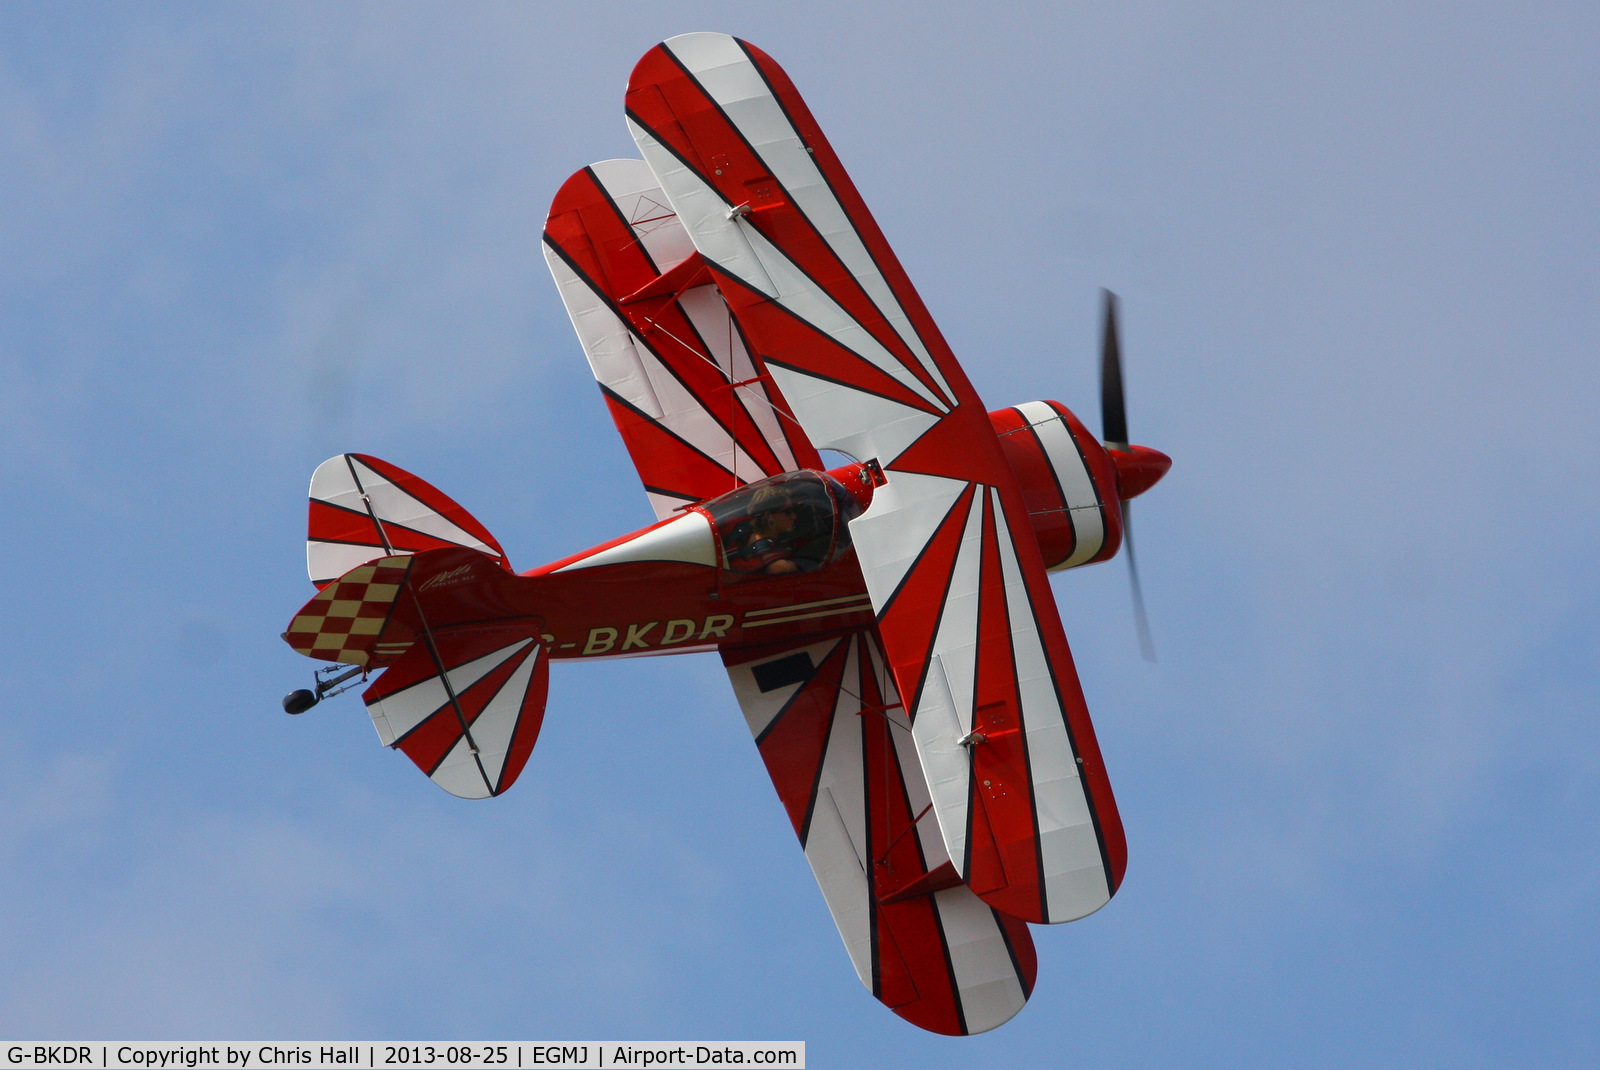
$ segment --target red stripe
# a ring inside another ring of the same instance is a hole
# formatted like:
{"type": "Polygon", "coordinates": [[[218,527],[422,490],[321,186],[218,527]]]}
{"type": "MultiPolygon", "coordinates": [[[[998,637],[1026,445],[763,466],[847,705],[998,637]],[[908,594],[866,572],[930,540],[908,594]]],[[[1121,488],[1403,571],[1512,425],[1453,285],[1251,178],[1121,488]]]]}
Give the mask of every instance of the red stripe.
{"type": "Polygon", "coordinates": [[[880,616],[879,627],[885,638],[885,647],[902,696],[908,696],[907,709],[914,712],[921,700],[921,688],[957,556],[976,489],[969,485],[961,494],[943,521],[930,537],[920,557],[907,572],[898,591],[880,616]]]}
{"type": "Polygon", "coordinates": [[[849,646],[849,642],[839,642],[820,667],[815,675],[801,687],[768,729],[759,744],[760,753],[797,835],[804,842],[817,778],[823,762],[849,646]]]}
{"type": "MultiPolygon", "coordinates": [[[[384,543],[370,517],[367,513],[356,513],[313,499],[310,503],[308,522],[308,540],[355,544],[373,547],[382,550],[384,543]]],[[[415,551],[461,546],[456,543],[385,521],[384,532],[391,547],[403,551],[415,551]]]]}
{"type": "Polygon", "coordinates": [[[658,423],[638,413],[608,393],[605,400],[620,434],[647,486],[693,501],[699,501],[726,493],[752,479],[755,473],[747,473],[739,480],[724,466],[688,444],[658,423]]]}
{"type": "Polygon", "coordinates": [[[971,792],[973,840],[967,853],[972,886],[990,906],[1025,920],[1043,920],[1043,901],[1032,785],[1016,675],[1015,656],[995,520],[992,510],[985,510],[978,613],[978,653],[972,730],[985,738],[971,747],[971,792]],[[999,887],[989,885],[997,877],[1003,882],[999,887]]]}

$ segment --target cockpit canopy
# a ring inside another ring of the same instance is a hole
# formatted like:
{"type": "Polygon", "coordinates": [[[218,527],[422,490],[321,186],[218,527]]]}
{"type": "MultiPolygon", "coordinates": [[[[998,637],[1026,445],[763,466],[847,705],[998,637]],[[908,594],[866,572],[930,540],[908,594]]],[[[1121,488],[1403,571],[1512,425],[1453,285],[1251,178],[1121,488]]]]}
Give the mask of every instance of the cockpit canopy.
{"type": "Polygon", "coordinates": [[[810,470],[781,473],[706,502],[702,507],[711,516],[717,536],[721,568],[737,573],[777,575],[815,571],[839,559],[852,546],[848,521],[861,513],[860,503],[833,476],[810,470]]]}

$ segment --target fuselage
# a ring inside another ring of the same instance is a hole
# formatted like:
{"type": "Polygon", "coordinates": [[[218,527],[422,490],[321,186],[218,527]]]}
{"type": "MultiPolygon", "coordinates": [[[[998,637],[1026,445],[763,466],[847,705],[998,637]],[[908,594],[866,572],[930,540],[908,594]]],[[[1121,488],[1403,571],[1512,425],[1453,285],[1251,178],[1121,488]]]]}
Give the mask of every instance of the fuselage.
{"type": "MultiPolygon", "coordinates": [[[[521,574],[530,617],[536,617],[550,658],[561,660],[619,658],[777,644],[862,627],[875,618],[851,539],[848,520],[866,510],[881,476],[873,465],[857,463],[826,471],[789,472],[747,485],[627,535],[521,574]]],[[[1048,569],[1053,571],[1106,560],[1116,554],[1122,539],[1121,502],[1153,485],[1171,462],[1164,455],[1140,446],[1108,451],[1066,407],[1054,402],[1033,402],[989,414],[1020,486],[1048,569]]]]}
{"type": "Polygon", "coordinates": [[[556,659],[597,659],[668,654],[784,642],[870,623],[873,611],[849,535],[848,519],[871,502],[872,475],[862,464],[825,472],[787,473],[683,510],[679,515],[525,573],[550,657],[556,659]],[[787,531],[762,531],[762,519],[786,513],[787,531]],[[791,515],[799,509],[806,515],[797,523],[791,515]]]}

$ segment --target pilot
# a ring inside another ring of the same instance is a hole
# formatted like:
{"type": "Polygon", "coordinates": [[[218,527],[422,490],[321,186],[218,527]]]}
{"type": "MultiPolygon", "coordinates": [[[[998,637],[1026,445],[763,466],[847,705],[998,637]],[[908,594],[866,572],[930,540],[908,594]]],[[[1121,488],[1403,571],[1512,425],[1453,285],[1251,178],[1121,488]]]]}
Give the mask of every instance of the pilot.
{"type": "Polygon", "coordinates": [[[797,507],[787,491],[781,487],[769,486],[758,489],[751,501],[751,519],[748,532],[735,550],[730,555],[730,562],[741,571],[760,572],[768,574],[786,574],[801,571],[792,556],[792,545],[797,519],[797,507]]]}

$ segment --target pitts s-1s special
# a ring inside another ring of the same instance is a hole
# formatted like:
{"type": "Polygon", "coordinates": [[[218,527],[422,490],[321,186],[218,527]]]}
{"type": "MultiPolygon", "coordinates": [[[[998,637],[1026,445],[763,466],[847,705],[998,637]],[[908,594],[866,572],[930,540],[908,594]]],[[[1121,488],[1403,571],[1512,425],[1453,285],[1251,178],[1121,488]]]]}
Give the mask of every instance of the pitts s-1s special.
{"type": "Polygon", "coordinates": [[[543,718],[550,663],[716,650],[861,980],[893,1012],[928,1030],[957,1035],[993,1029],[1019,1012],[1033,988],[1037,964],[1027,924],[1074,921],[1108,903],[1125,872],[1125,837],[1053,597],[1048,572],[1109,560],[1127,537],[1128,503],[1168,471],[1168,457],[1127,441],[1114,299],[1106,295],[1102,359],[1102,439],[1058,402],[1035,401],[991,412],[983,405],[790,79],[764,52],[724,34],[677,36],[646,53],[629,80],[626,118],[643,160],[609,160],[577,171],[556,194],[544,235],[545,257],[659,522],[530,572],[514,573],[496,539],[459,505],[423,480],[377,458],[347,453],[324,462],[312,476],[307,562],[318,593],[295,616],[283,638],[299,653],[333,663],[284,704],[294,714],[382,669],[363,696],[379,735],[453,795],[481,799],[507,790],[527,763],[543,718]],[[852,460],[826,469],[820,450],[852,460]]]}

